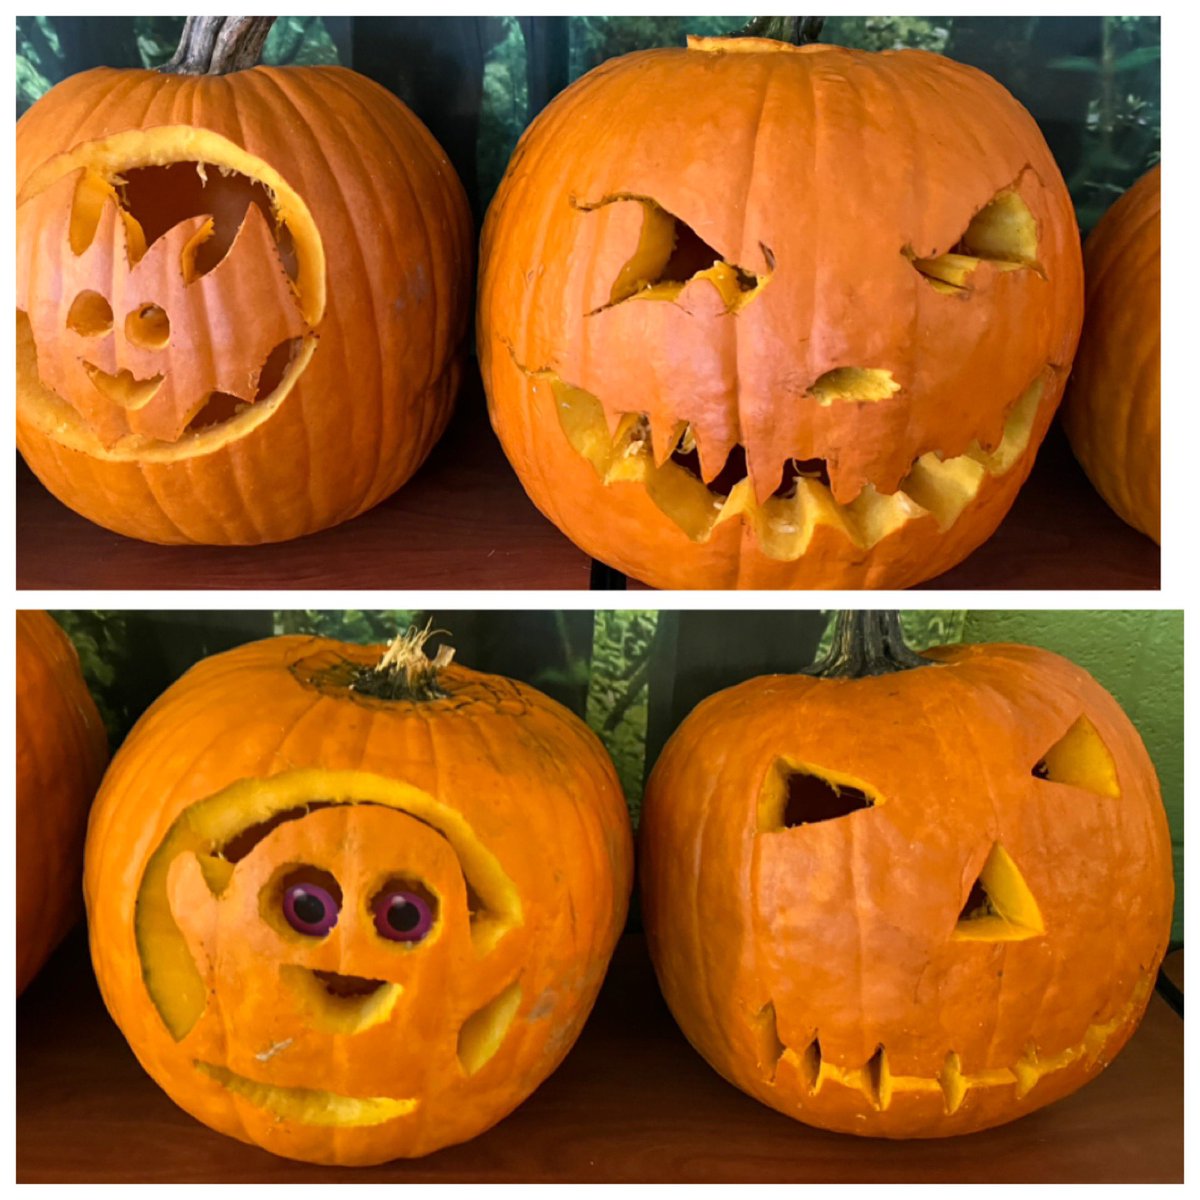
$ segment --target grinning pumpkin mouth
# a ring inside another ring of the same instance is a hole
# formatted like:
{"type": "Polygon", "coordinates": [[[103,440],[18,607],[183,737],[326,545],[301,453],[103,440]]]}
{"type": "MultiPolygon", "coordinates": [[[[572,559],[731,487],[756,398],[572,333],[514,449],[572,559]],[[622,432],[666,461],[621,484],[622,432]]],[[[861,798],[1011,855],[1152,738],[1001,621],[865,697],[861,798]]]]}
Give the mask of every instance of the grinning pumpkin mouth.
{"type": "MultiPolygon", "coordinates": [[[[917,458],[895,492],[884,495],[868,484],[850,503],[835,501],[822,460],[790,461],[781,469],[781,484],[760,504],[738,447],[718,474],[707,482],[701,477],[692,428],[683,422],[672,431],[669,447],[655,447],[649,417],[645,412],[622,412],[612,433],[600,399],[547,370],[523,370],[535,385],[549,383],[562,429],[573,449],[588,461],[605,486],[627,483],[641,484],[654,504],[695,543],[706,543],[717,527],[736,518],[753,529],[762,550],[769,558],[790,562],[804,555],[819,525],[835,528],[860,549],[869,549],[909,521],[932,515],[943,532],[953,526],[990,478],[1006,474],[1026,453],[1045,387],[1054,369],[1047,366],[1010,408],[998,446],[987,451],[976,441],[961,455],[945,458],[932,451],[917,458]]],[[[831,383],[839,388],[875,386],[873,376],[831,383]]]]}
{"type": "Polygon", "coordinates": [[[372,1097],[356,1097],[325,1090],[278,1086],[253,1080],[217,1065],[195,1060],[196,1069],[229,1091],[278,1118],[313,1126],[354,1127],[374,1126],[408,1115],[417,1109],[418,1101],[412,1098],[372,1097]]]}
{"type": "Polygon", "coordinates": [[[769,1072],[769,1082],[774,1086],[786,1072],[798,1079],[806,1097],[816,1098],[828,1087],[857,1091],[874,1111],[887,1111],[898,1093],[941,1094],[947,1116],[956,1113],[973,1089],[1011,1087],[1017,1101],[1029,1095],[1043,1079],[1082,1060],[1091,1065],[1107,1066],[1106,1048],[1113,1035],[1126,1028],[1149,996],[1151,977],[1142,976],[1127,1003],[1107,1022],[1089,1024],[1080,1043],[1048,1056],[1031,1041],[1020,1058],[1010,1066],[989,1068],[969,1073],[963,1071],[959,1054],[949,1051],[937,1076],[920,1076],[892,1074],[885,1046],[880,1045],[867,1063],[850,1069],[823,1058],[818,1037],[799,1052],[785,1045],[778,1036],[774,1003],[769,1003],[757,1014],[762,1044],[759,1061],[769,1072]]]}

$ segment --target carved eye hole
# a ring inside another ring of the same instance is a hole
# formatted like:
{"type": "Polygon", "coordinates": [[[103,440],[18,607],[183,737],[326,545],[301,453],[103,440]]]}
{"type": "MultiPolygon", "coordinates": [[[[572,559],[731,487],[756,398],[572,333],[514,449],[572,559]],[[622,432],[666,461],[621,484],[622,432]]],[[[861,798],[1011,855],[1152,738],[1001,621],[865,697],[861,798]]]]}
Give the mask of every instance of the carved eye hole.
{"type": "Polygon", "coordinates": [[[281,905],[284,918],[289,926],[298,933],[311,937],[324,937],[336,926],[342,901],[341,889],[332,875],[314,868],[302,868],[289,874],[283,882],[281,905]]]}
{"type": "Polygon", "coordinates": [[[126,338],[133,344],[148,349],[164,349],[170,340],[170,324],[167,314],[159,305],[152,303],[144,303],[127,315],[125,325],[126,338]]]}
{"type": "Polygon", "coordinates": [[[73,332],[86,337],[96,337],[110,333],[113,325],[113,311],[110,304],[104,297],[94,290],[86,290],[79,293],[72,303],[67,316],[67,325],[73,332]]]}
{"type": "Polygon", "coordinates": [[[959,240],[948,253],[918,259],[910,246],[902,251],[918,272],[940,293],[962,294],[971,291],[971,275],[983,261],[991,262],[998,271],[1009,271],[1025,268],[1044,274],[1038,260],[1038,235],[1036,219],[1019,194],[1011,188],[1000,192],[974,216],[959,240]]]}
{"type": "Polygon", "coordinates": [[[376,930],[386,939],[406,943],[414,943],[423,940],[434,927],[438,906],[437,897],[421,883],[409,880],[393,880],[383,887],[372,902],[376,930]]]}
{"type": "Polygon", "coordinates": [[[1085,715],[1081,715],[1062,736],[1037,760],[1031,771],[1034,777],[1048,782],[1061,784],[1116,798],[1120,793],[1115,763],[1109,750],[1093,723],[1085,715]]]}
{"type": "Polygon", "coordinates": [[[767,832],[837,820],[882,803],[882,799],[863,782],[811,767],[802,767],[780,760],[769,773],[759,802],[758,825],[759,832],[767,832]]]}

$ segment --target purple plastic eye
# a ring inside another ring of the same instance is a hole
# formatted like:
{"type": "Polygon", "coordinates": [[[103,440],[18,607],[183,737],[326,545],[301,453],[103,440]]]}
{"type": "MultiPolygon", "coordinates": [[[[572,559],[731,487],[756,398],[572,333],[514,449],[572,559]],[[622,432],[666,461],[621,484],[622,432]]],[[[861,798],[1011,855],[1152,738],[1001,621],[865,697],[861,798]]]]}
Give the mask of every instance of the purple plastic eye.
{"type": "Polygon", "coordinates": [[[418,942],[428,934],[434,922],[434,913],[428,900],[414,892],[397,888],[387,888],[377,898],[374,904],[375,924],[379,933],[387,939],[404,942],[418,942]]]}
{"type": "Polygon", "coordinates": [[[283,908],[285,917],[291,927],[301,934],[314,937],[323,937],[337,924],[339,909],[338,902],[326,888],[314,883],[296,883],[287,887],[283,894],[283,908]]]}

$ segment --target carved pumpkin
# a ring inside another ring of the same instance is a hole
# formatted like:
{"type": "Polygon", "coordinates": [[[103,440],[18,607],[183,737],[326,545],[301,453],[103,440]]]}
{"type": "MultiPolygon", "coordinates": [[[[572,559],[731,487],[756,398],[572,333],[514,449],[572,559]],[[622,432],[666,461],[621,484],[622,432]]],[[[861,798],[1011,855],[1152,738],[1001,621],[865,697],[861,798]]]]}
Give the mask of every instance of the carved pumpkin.
{"type": "Polygon", "coordinates": [[[439,146],[402,102],[358,73],[331,67],[228,69],[223,59],[207,75],[99,68],[73,77],[55,87],[23,116],[17,127],[17,389],[19,449],[50,491],[90,520],[127,535],[163,543],[253,544],[291,538],[347,520],[388,496],[415,472],[445,425],[457,387],[470,281],[470,219],[460,183],[439,146]]]}
{"type": "Polygon", "coordinates": [[[46,612],[18,611],[16,617],[16,743],[17,995],[22,992],[81,912],[82,860],[87,813],[108,758],[107,736],[83,677],[76,652],[66,634],[46,612]]]}
{"type": "Polygon", "coordinates": [[[605,63],[558,97],[524,135],[490,210],[482,239],[478,345],[493,425],[527,491],[541,510],[587,552],[640,579],[664,587],[901,587],[937,574],[962,559],[995,529],[1024,481],[1061,394],[1079,332],[1082,284],[1078,234],[1068,192],[1036,124],[999,83],[969,67],[921,51],[875,53],[740,38],[689,40],[688,49],[654,49],[605,63]]]}
{"type": "Polygon", "coordinates": [[[1086,321],[1062,418],[1074,451],[1095,487],[1122,519],[1158,542],[1160,538],[1160,211],[1161,169],[1156,166],[1114,203],[1090,235],[1084,249],[1087,286],[1086,321]]]}
{"type": "Polygon", "coordinates": [[[567,1054],[591,1008],[625,916],[633,861],[628,818],[615,773],[597,738],[572,714],[524,684],[425,659],[418,636],[397,640],[383,668],[372,668],[380,650],[300,637],[272,638],[205,660],[174,684],[142,718],[114,760],[89,829],[85,883],[95,968],[105,1002],[144,1067],[180,1106],[215,1129],[288,1157],[323,1163],[364,1164],[423,1154],[479,1134],[523,1101],[567,1054]]]}
{"type": "Polygon", "coordinates": [[[772,676],[753,679],[704,700],[670,739],[648,782],[641,832],[642,899],[649,944],[664,995],[685,1035],[719,1073],[755,1098],[805,1123],[864,1136],[921,1137],[966,1133],[1005,1122],[1065,1096],[1097,1074],[1120,1051],[1144,1012],[1170,933],[1173,887],[1170,839],[1154,770],[1136,730],[1112,697],[1085,672],[1049,651],[1019,645],[966,645],[888,657],[895,640],[867,648],[854,639],[824,667],[827,677],[772,676]]]}

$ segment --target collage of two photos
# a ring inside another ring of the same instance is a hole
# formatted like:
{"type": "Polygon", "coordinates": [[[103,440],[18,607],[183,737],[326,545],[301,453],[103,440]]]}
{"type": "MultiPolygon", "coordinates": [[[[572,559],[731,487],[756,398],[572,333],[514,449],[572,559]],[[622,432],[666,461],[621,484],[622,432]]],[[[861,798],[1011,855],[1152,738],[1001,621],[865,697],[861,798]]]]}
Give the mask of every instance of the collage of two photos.
{"type": "Polygon", "coordinates": [[[1162,587],[1179,552],[1160,524],[1161,17],[757,17],[753,16],[17,17],[15,590],[16,1180],[21,1183],[1142,1183],[1183,1181],[1184,595],[1162,587]],[[942,608],[902,593],[943,591],[942,608]]]}

